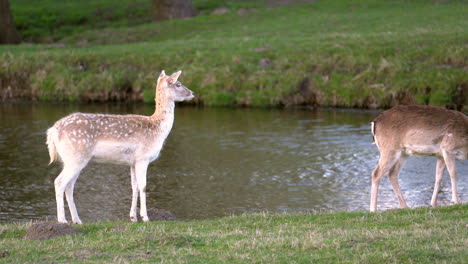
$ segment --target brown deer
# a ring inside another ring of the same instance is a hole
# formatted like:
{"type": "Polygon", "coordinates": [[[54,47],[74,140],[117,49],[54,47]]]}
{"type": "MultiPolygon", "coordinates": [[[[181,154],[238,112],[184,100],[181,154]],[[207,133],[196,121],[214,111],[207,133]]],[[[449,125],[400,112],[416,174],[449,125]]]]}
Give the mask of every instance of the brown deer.
{"type": "Polygon", "coordinates": [[[132,190],[132,201],[130,213],[130,218],[133,222],[137,221],[137,206],[138,194],[140,194],[140,214],[143,221],[149,221],[146,206],[146,174],[149,163],[157,159],[164,143],[173,125],[175,102],[179,101],[190,100],[194,97],[193,92],[186,88],[178,80],[181,70],[168,77],[163,70],[157,80],[156,91],[156,109],[153,116],[96,114],[84,113],[73,113],[57,121],[47,132],[47,142],[50,158],[50,164],[60,157],[63,164],[63,169],[54,182],[57,206],[57,220],[61,223],[68,223],[65,216],[63,196],[65,192],[73,223],[81,224],[74,201],[73,194],[74,185],[82,170],[92,159],[98,162],[107,163],[125,164],[130,166],[132,190]]]}
{"type": "Polygon", "coordinates": [[[463,160],[468,158],[468,117],[461,112],[449,110],[440,107],[411,105],[407,106],[400,105],[383,112],[372,123],[372,133],[374,137],[374,141],[380,152],[380,158],[376,167],[372,173],[372,179],[370,211],[374,213],[377,209],[377,199],[379,182],[382,176],[388,173],[389,180],[402,208],[408,207],[398,185],[398,173],[409,155],[420,156],[437,156],[435,184],[430,206],[435,207],[440,183],[446,166],[451,178],[453,204],[458,202],[455,159],[463,160]]]}

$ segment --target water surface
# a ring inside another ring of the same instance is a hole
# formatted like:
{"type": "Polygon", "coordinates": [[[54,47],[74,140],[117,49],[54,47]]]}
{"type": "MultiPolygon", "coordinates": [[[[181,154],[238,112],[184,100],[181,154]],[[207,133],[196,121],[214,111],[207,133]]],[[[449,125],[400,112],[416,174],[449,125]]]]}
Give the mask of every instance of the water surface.
{"type": "MultiPolygon", "coordinates": [[[[372,143],[369,124],[378,112],[339,110],[293,110],[177,107],[174,127],[166,142],[159,159],[148,167],[148,208],[160,208],[172,211],[180,219],[203,219],[256,211],[288,212],[307,211],[368,211],[370,195],[370,174],[378,160],[378,150],[372,143]]],[[[129,113],[149,115],[153,114],[153,105],[119,105],[1,104],[0,109],[0,222],[25,221],[32,219],[55,219],[56,209],[53,183],[61,168],[59,162],[47,167],[49,158],[45,142],[46,138],[45,131],[58,119],[72,112],[129,113]]],[[[85,222],[100,220],[127,220],[131,201],[131,189],[129,168],[124,166],[90,163],[83,171],[75,186],[75,199],[81,219],[85,222]]],[[[400,174],[400,185],[410,207],[429,206],[434,182],[435,157],[415,158],[411,157],[400,174]]],[[[398,203],[388,181],[385,177],[381,183],[378,209],[398,208],[398,203]]],[[[468,195],[468,161],[458,162],[458,189],[461,200],[466,202],[468,195]]],[[[438,204],[451,204],[450,181],[446,171],[438,204]]]]}

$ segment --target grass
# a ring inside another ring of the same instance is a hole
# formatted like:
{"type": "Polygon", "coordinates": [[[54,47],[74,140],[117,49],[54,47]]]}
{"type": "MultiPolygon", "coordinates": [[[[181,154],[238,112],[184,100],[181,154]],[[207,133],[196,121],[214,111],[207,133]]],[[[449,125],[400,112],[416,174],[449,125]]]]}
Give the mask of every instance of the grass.
{"type": "Polygon", "coordinates": [[[467,215],[468,204],[433,209],[423,208],[412,210],[393,210],[375,214],[360,212],[351,212],[316,214],[309,213],[297,214],[276,214],[266,213],[250,214],[203,221],[133,223],[111,222],[100,222],[74,226],[83,235],[60,237],[48,240],[29,240],[23,239],[29,223],[0,225],[0,253],[6,251],[0,259],[0,263],[42,263],[47,262],[70,263],[252,263],[466,263],[468,256],[466,246],[468,242],[467,215]],[[113,231],[114,226],[118,226],[124,231],[113,231]]]}
{"type": "Polygon", "coordinates": [[[372,0],[358,1],[316,1],[306,4],[268,8],[262,3],[242,15],[234,11],[243,5],[238,1],[198,1],[198,5],[210,10],[223,4],[233,10],[225,15],[212,15],[207,12],[190,19],[174,20],[156,24],[146,23],[129,26],[115,26],[109,23],[106,27],[65,35],[50,45],[25,45],[0,47],[0,80],[3,85],[0,97],[7,99],[93,101],[124,100],[153,101],[155,81],[160,70],[164,69],[168,72],[183,69],[182,82],[197,93],[195,104],[261,106],[304,105],[371,108],[384,108],[403,103],[431,104],[466,110],[468,80],[466,72],[468,65],[468,21],[465,16],[467,8],[466,1],[405,1],[401,0],[383,1],[372,0]]]}
{"type": "Polygon", "coordinates": [[[71,34],[82,32],[91,28],[100,28],[112,26],[129,26],[151,22],[151,12],[150,14],[151,1],[141,0],[129,0],[119,1],[120,8],[116,8],[112,1],[104,0],[83,0],[79,1],[69,0],[62,1],[46,0],[16,0],[10,1],[12,11],[17,29],[24,41],[49,43],[55,41],[71,34]]]}
{"type": "MultiPolygon", "coordinates": [[[[11,9],[14,17],[17,30],[24,41],[29,42],[50,43],[61,39],[70,35],[80,33],[92,29],[100,29],[112,27],[120,27],[133,26],[151,22],[151,0],[123,0],[119,2],[117,8],[114,1],[104,0],[66,0],[62,1],[52,0],[12,0],[11,3],[11,9]]],[[[225,6],[234,9],[246,7],[260,7],[265,5],[256,1],[251,2],[231,0],[194,0],[193,3],[195,8],[199,14],[206,14],[217,8],[225,6]]]]}

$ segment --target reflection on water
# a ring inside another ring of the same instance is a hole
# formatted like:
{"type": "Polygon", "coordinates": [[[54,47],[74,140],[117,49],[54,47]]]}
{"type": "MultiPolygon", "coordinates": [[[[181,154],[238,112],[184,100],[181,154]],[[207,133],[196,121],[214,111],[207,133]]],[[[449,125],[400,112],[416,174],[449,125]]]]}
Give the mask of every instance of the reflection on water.
{"type": "MultiPolygon", "coordinates": [[[[378,151],[371,141],[369,122],[376,116],[377,112],[210,108],[177,107],[174,127],[158,160],[151,164],[148,170],[148,208],[162,208],[174,212],[179,219],[201,219],[262,210],[275,211],[300,211],[309,210],[360,211],[368,210],[370,195],[370,174],[378,159],[378,151]]],[[[60,171],[60,164],[47,166],[49,158],[45,144],[45,132],[56,120],[69,113],[78,111],[88,112],[152,114],[154,108],[149,105],[108,105],[2,104],[0,108],[0,222],[18,221],[41,218],[55,219],[56,209],[53,182],[60,171]]],[[[109,220],[126,220],[130,209],[131,191],[129,167],[91,163],[83,171],[75,187],[75,198],[82,221],[109,220]]],[[[435,157],[409,158],[400,176],[402,190],[410,206],[429,206],[433,187],[435,170],[435,157]]],[[[388,180],[384,178],[381,183],[379,199],[379,209],[399,207],[388,180]]],[[[457,163],[460,200],[465,201],[468,196],[468,162],[457,163]]],[[[438,204],[448,204],[450,200],[450,181],[446,172],[438,204]]]]}

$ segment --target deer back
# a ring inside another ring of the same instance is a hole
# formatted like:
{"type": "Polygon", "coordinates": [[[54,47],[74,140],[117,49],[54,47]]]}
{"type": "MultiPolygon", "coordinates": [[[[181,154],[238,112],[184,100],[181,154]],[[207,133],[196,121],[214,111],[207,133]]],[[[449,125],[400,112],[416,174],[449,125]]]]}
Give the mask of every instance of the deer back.
{"type": "Polygon", "coordinates": [[[458,157],[466,156],[468,151],[468,118],[461,112],[449,110],[440,107],[411,105],[413,106],[398,106],[383,112],[373,122],[373,134],[379,149],[403,149],[408,150],[409,154],[418,155],[435,155],[440,154],[441,148],[452,151],[459,151],[458,157]]]}
{"type": "Polygon", "coordinates": [[[84,156],[95,157],[98,161],[116,163],[123,163],[128,164],[133,162],[138,159],[143,159],[154,160],[158,154],[168,133],[162,131],[161,124],[149,117],[136,115],[116,115],[75,113],[58,120],[54,126],[58,134],[58,144],[64,145],[62,153],[59,150],[59,155],[70,155],[71,152],[84,156]]]}

